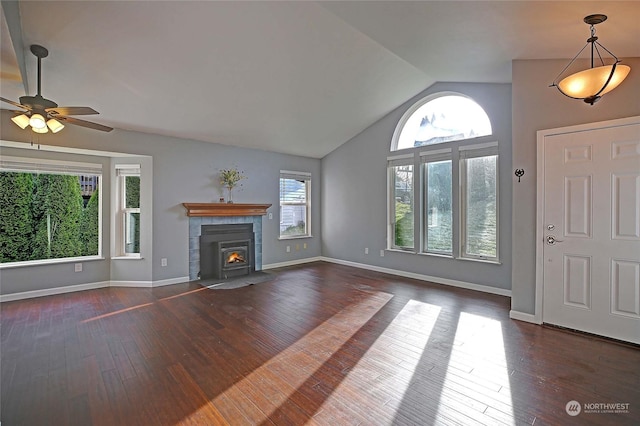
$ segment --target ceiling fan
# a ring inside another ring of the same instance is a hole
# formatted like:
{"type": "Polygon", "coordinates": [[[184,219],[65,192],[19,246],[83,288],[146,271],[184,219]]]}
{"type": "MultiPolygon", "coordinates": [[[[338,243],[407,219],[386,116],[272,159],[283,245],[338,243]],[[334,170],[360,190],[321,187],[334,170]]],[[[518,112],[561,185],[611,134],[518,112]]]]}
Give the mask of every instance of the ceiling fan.
{"type": "Polygon", "coordinates": [[[2,108],[1,109],[17,114],[11,120],[23,129],[30,125],[33,131],[37,133],[46,133],[50,130],[54,133],[56,133],[64,128],[63,123],[72,124],[92,129],[108,132],[114,128],[103,125],[72,117],[68,115],[91,115],[99,113],[90,107],[59,107],[57,103],[45,98],[41,94],[41,59],[47,57],[49,53],[45,47],[38,45],[31,45],[30,50],[37,58],[37,81],[38,87],[36,96],[23,96],[19,98],[20,104],[0,96],[0,100],[23,110],[9,110],[2,108]]]}

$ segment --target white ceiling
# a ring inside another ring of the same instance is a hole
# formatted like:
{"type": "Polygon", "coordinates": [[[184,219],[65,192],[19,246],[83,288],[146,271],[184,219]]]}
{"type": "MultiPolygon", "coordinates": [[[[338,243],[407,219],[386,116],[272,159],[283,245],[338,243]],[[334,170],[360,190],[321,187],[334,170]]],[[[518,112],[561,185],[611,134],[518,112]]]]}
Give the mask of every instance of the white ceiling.
{"type": "Polygon", "coordinates": [[[589,37],[589,27],[581,21],[587,14],[604,13],[610,18],[597,27],[600,42],[620,57],[640,57],[640,2],[540,1],[307,2],[75,1],[20,1],[23,53],[7,54],[7,22],[2,18],[2,97],[16,100],[25,93],[15,74],[22,55],[26,65],[30,95],[36,92],[36,58],[28,51],[31,44],[47,46],[51,54],[42,61],[42,95],[64,106],[91,106],[102,114],[85,118],[117,128],[321,158],[414,95],[437,81],[482,82],[510,82],[512,59],[572,58],[589,37]]]}

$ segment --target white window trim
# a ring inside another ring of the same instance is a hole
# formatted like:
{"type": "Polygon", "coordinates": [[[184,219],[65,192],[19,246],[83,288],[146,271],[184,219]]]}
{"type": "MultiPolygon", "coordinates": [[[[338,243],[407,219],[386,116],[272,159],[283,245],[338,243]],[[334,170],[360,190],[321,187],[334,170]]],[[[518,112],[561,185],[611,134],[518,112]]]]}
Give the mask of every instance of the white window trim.
{"type": "MultiPolygon", "coordinates": [[[[500,180],[498,143],[495,139],[493,126],[491,126],[492,134],[415,147],[398,148],[401,134],[408,121],[417,110],[427,103],[444,96],[458,96],[469,99],[484,109],[473,97],[458,92],[444,91],[430,94],[416,102],[403,114],[394,131],[390,146],[390,154],[387,158],[387,250],[402,253],[409,253],[436,257],[495,264],[500,264],[499,178],[500,180]],[[481,157],[487,155],[497,155],[496,172],[496,258],[464,255],[463,246],[466,237],[463,233],[466,208],[461,202],[466,190],[466,180],[463,175],[464,161],[469,158],[481,157]],[[452,199],[452,253],[432,252],[426,251],[427,240],[426,235],[426,213],[427,198],[424,192],[428,183],[424,164],[451,159],[452,199]],[[414,198],[414,227],[419,227],[413,235],[420,241],[414,241],[414,249],[405,249],[394,246],[395,212],[395,197],[394,178],[391,167],[403,164],[403,161],[414,166],[413,182],[414,198]]],[[[491,124],[491,119],[486,112],[491,124]]]]}
{"type": "Polygon", "coordinates": [[[425,254],[443,257],[453,258],[455,253],[455,248],[454,223],[455,225],[453,198],[454,200],[453,181],[454,166],[451,147],[444,149],[436,150],[425,152],[420,152],[421,168],[421,180],[422,185],[420,189],[422,196],[420,223],[421,229],[420,253],[425,254]],[[452,204],[452,239],[451,244],[452,248],[452,252],[436,251],[428,251],[428,226],[427,221],[428,217],[428,213],[427,209],[428,201],[427,193],[428,189],[428,174],[426,168],[429,163],[443,162],[447,161],[451,162],[452,184],[451,198],[452,204]]]}
{"type": "Polygon", "coordinates": [[[414,221],[415,217],[416,200],[415,193],[416,190],[415,185],[416,179],[415,156],[412,152],[411,154],[406,154],[387,157],[387,245],[386,250],[408,253],[416,253],[415,228],[414,222],[414,242],[413,247],[404,247],[395,245],[395,229],[396,225],[395,218],[395,175],[392,168],[399,166],[413,166],[412,177],[412,189],[414,193],[414,221]]]}
{"type": "Polygon", "coordinates": [[[460,236],[459,240],[460,252],[460,260],[472,260],[500,264],[500,246],[499,242],[500,238],[500,224],[499,205],[500,195],[499,178],[500,174],[499,169],[499,161],[498,142],[494,141],[489,143],[463,146],[459,147],[460,154],[459,163],[459,171],[460,175],[459,184],[459,194],[460,236]],[[474,255],[466,252],[465,244],[467,237],[466,233],[467,193],[466,189],[467,173],[467,159],[486,157],[487,156],[496,156],[496,174],[495,178],[496,182],[496,257],[491,257],[474,255]]]}
{"type": "MultiPolygon", "coordinates": [[[[115,170],[117,183],[116,228],[116,255],[111,257],[114,259],[142,259],[142,253],[127,253],[125,247],[127,236],[125,223],[129,213],[139,213],[142,218],[141,208],[126,208],[126,202],[125,198],[126,194],[125,187],[126,181],[125,177],[130,176],[138,176],[141,180],[141,189],[142,191],[141,164],[115,164],[115,170]]],[[[140,241],[142,244],[142,235],[140,235],[140,241]]],[[[142,226],[140,226],[140,232],[142,232],[142,226]]]]}
{"type": "MultiPolygon", "coordinates": [[[[448,91],[442,91],[440,92],[433,93],[426,96],[415,103],[404,113],[395,128],[391,140],[390,151],[392,152],[415,149],[416,147],[399,148],[398,145],[403,130],[405,126],[414,113],[424,105],[440,97],[453,96],[457,96],[468,99],[479,105],[484,111],[484,108],[473,98],[460,92],[448,91]]],[[[463,139],[447,142],[446,143],[470,141],[477,138],[474,138],[470,139],[463,139]]],[[[490,136],[491,135],[485,135],[477,137],[479,138],[490,136]]],[[[440,144],[433,144],[433,146],[442,145],[440,144]]],[[[418,148],[424,149],[425,145],[418,148]]],[[[492,133],[493,131],[493,125],[492,127],[492,133]]]]}
{"type": "Polygon", "coordinates": [[[104,259],[102,252],[103,242],[102,223],[103,217],[102,213],[103,201],[103,183],[102,164],[38,158],[9,156],[4,155],[0,159],[0,171],[28,173],[68,175],[94,175],[99,177],[98,182],[98,190],[100,195],[98,199],[99,204],[98,209],[98,255],[61,258],[33,260],[17,262],[4,263],[0,264],[0,269],[62,263],[68,263],[104,259]]]}
{"type": "MultiPolygon", "coordinates": [[[[281,179],[288,179],[303,180],[305,183],[305,202],[284,202],[280,200],[280,193],[279,196],[279,214],[281,214],[281,206],[305,206],[306,211],[305,218],[306,224],[305,229],[307,231],[303,234],[295,235],[282,235],[280,229],[278,231],[279,236],[278,237],[279,240],[288,240],[306,238],[312,238],[311,227],[311,178],[312,176],[310,172],[305,172],[284,170],[280,170],[278,184],[281,179]]],[[[278,222],[280,223],[280,217],[278,222]]]]}

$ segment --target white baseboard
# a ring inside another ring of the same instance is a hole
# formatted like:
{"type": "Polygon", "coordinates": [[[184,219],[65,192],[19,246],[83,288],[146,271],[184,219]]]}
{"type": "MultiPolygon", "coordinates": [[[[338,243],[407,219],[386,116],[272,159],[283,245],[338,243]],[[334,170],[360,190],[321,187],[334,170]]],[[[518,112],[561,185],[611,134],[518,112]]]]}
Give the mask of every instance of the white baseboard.
{"type": "Polygon", "coordinates": [[[107,281],[68,286],[58,287],[53,288],[0,295],[0,303],[5,302],[53,295],[86,290],[109,287],[151,288],[159,287],[169,285],[188,282],[190,277],[180,277],[156,281],[107,281]]]}
{"type": "Polygon", "coordinates": [[[120,287],[143,288],[149,288],[153,287],[153,282],[151,281],[110,281],[110,287],[120,287]]]}
{"type": "Polygon", "coordinates": [[[326,257],[321,257],[320,260],[343,265],[380,272],[403,277],[410,278],[467,289],[488,293],[511,297],[511,290],[497,288],[478,284],[442,278],[387,268],[337,259],[326,257]]]}
{"type": "Polygon", "coordinates": [[[0,302],[5,302],[18,300],[53,295],[66,293],[87,290],[107,287],[111,286],[109,281],[104,281],[102,282],[91,283],[45,289],[0,295],[0,302]]]}
{"type": "Polygon", "coordinates": [[[176,284],[185,283],[190,281],[188,276],[183,276],[185,277],[180,277],[174,278],[155,281],[152,282],[152,287],[158,287],[176,284]]]}
{"type": "Polygon", "coordinates": [[[273,269],[282,267],[293,266],[312,262],[326,260],[321,256],[317,256],[315,257],[307,258],[277,263],[267,264],[262,266],[262,270],[273,269]]]}
{"type": "Polygon", "coordinates": [[[542,324],[542,322],[537,319],[535,315],[521,312],[512,310],[509,313],[510,318],[516,320],[537,324],[542,324]]]}
{"type": "Polygon", "coordinates": [[[110,281],[110,287],[120,287],[143,288],[152,288],[175,284],[187,282],[189,281],[189,277],[188,276],[184,277],[180,277],[162,280],[154,281],[110,281]]]}

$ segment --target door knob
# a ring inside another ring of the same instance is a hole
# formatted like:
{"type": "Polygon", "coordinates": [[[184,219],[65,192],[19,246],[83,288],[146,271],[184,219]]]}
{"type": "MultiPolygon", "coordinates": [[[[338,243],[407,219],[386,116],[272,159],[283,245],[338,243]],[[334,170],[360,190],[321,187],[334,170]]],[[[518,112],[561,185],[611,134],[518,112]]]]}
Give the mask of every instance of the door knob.
{"type": "Polygon", "coordinates": [[[556,237],[550,235],[546,237],[546,243],[549,245],[553,245],[558,242],[558,243],[564,241],[562,240],[556,239],[556,237]]]}

